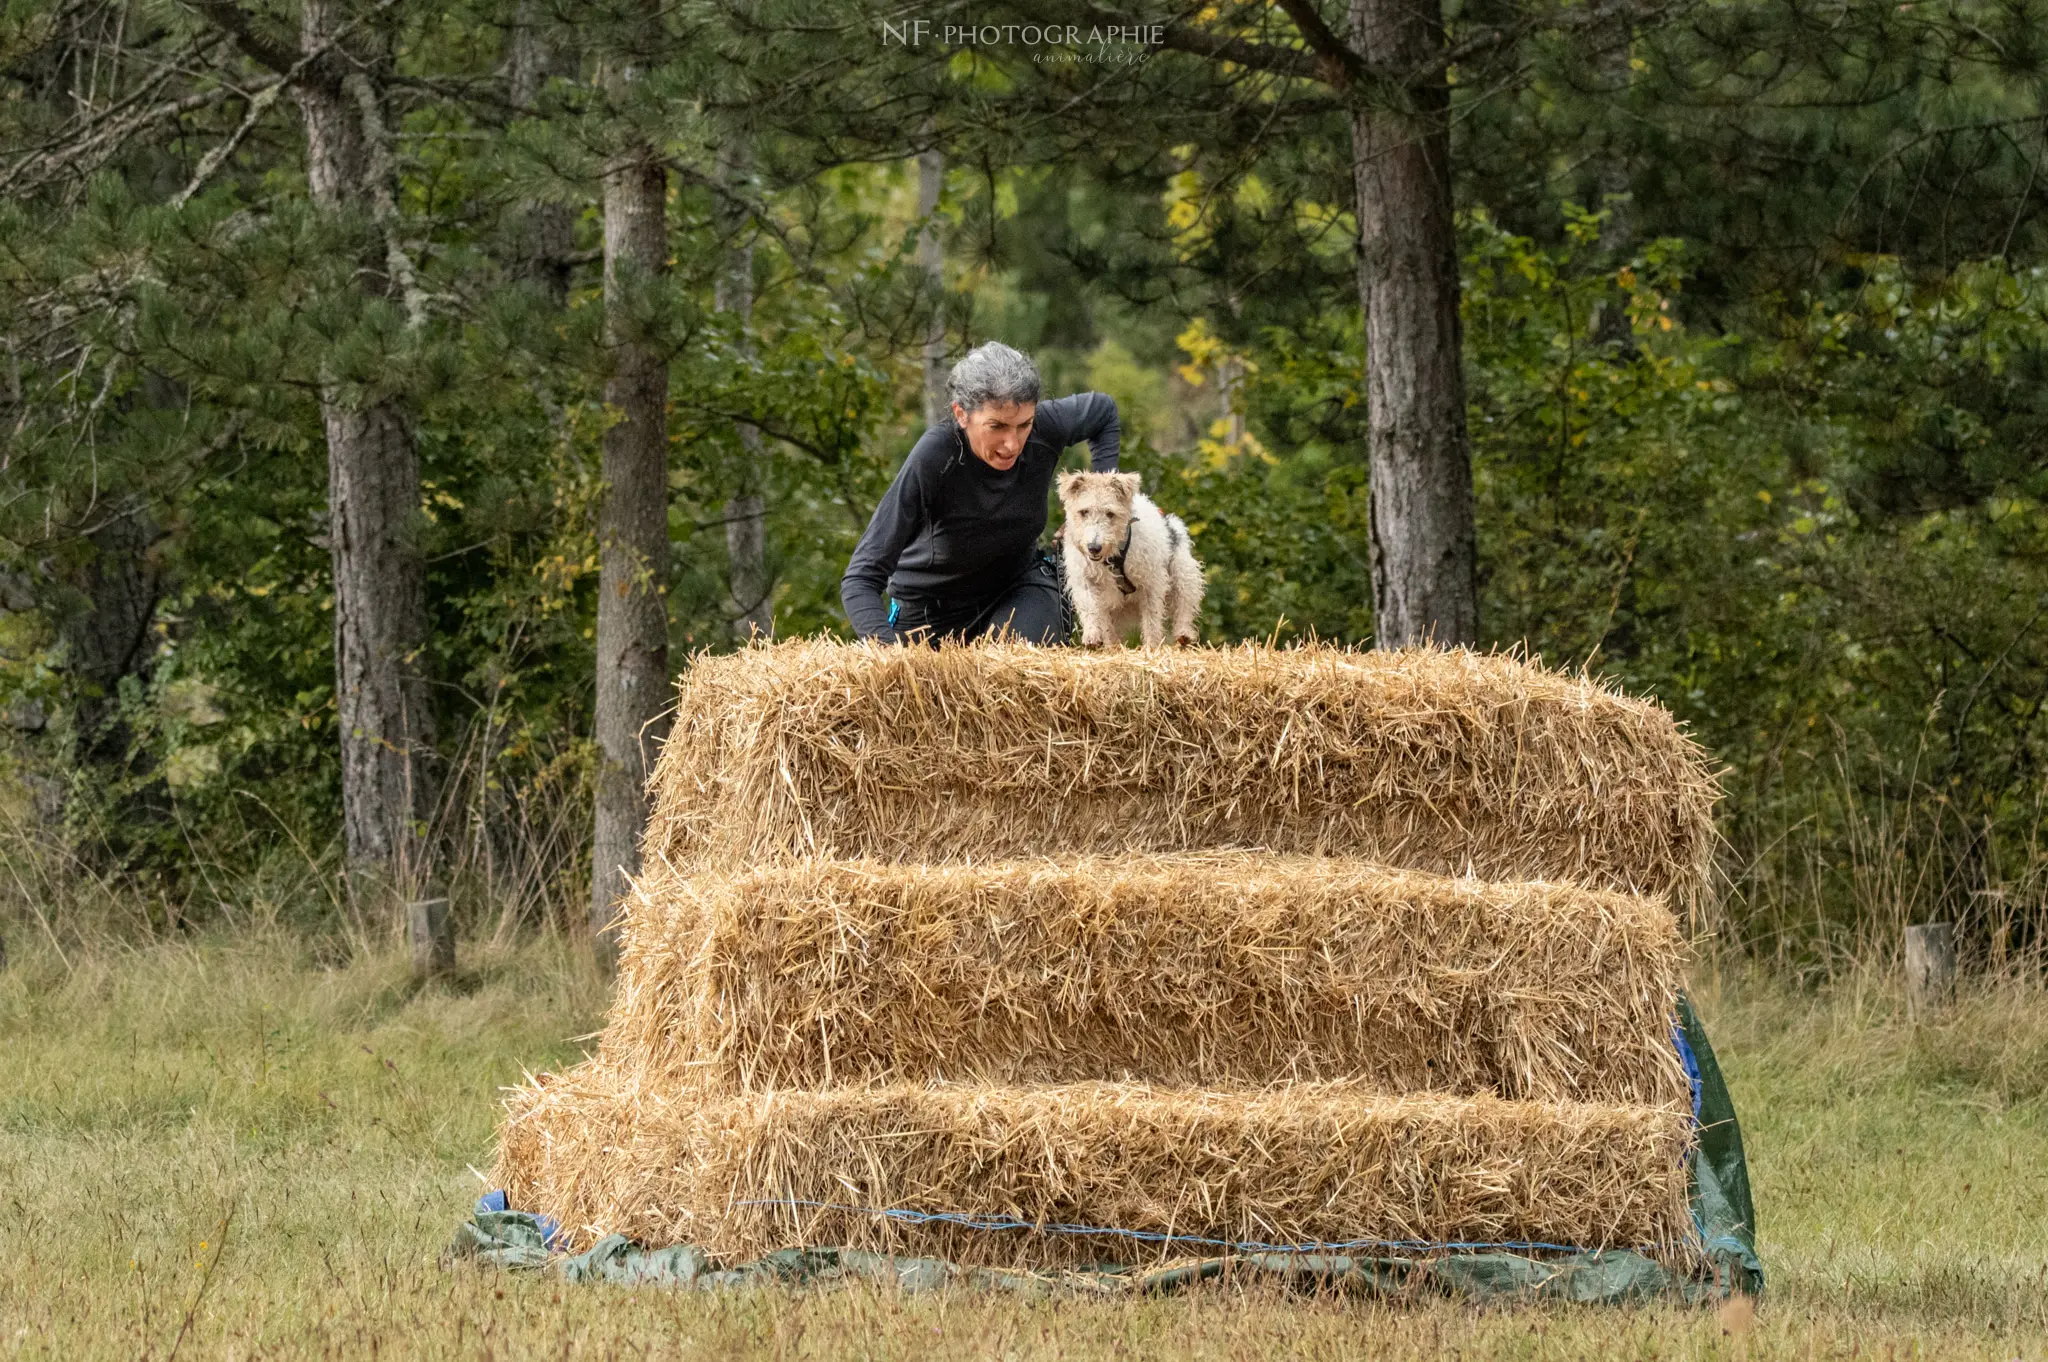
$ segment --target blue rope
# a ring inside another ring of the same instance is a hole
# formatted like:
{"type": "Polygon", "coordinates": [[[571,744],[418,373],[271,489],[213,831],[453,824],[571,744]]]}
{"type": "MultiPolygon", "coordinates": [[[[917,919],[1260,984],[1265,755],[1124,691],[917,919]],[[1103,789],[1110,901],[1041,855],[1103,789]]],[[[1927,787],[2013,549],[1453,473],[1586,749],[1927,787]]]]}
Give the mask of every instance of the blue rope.
{"type": "Polygon", "coordinates": [[[1147,1243],[1178,1244],[1229,1249],[1236,1251],[1293,1254],[1312,1254],[1358,1249],[1471,1251],[1475,1250],[1589,1252],[1584,1247],[1536,1241],[1402,1241],[1369,1239],[1303,1244],[1277,1244],[1150,1231],[1060,1223],[1041,1224],[1008,1216],[987,1216],[948,1212],[926,1212],[897,1208],[874,1208],[791,1198],[739,1201],[736,1206],[816,1209],[878,1216],[911,1224],[942,1224],[983,1231],[1017,1230],[1085,1236],[1125,1238],[1147,1243]]]}

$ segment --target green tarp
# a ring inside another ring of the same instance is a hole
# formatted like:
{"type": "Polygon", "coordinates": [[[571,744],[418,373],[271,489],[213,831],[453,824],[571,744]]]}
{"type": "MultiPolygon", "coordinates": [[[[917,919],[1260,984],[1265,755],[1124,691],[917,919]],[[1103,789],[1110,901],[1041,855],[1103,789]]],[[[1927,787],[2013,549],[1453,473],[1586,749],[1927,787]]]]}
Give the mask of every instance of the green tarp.
{"type": "Polygon", "coordinates": [[[1435,1292],[1482,1300],[1512,1298],[1611,1303],[1665,1299],[1699,1302],[1761,1292],[1764,1278],[1754,1239],[1755,1216],[1739,1125],[1715,1056],[1688,998],[1679,996],[1677,1031],[1693,1082],[1701,1135],[1689,1178],[1691,1203],[1711,1273],[1703,1278],[1680,1277],[1647,1256],[1625,1249],[1538,1256],[1488,1251],[1447,1252],[1407,1257],[1363,1257],[1248,1252],[1152,1271],[1107,1264],[1086,1272],[1031,1274],[962,1267],[942,1261],[824,1248],[783,1250],[744,1264],[718,1264],[692,1245],[649,1250],[613,1234],[580,1255],[558,1256],[548,1250],[549,1222],[527,1211],[480,1209],[458,1232],[449,1252],[503,1268],[552,1271],[566,1281],[715,1289],[766,1283],[807,1284],[866,1279],[914,1292],[956,1284],[1029,1293],[1173,1292],[1202,1281],[1228,1277],[1268,1279],[1299,1287],[1373,1294],[1435,1292]]]}

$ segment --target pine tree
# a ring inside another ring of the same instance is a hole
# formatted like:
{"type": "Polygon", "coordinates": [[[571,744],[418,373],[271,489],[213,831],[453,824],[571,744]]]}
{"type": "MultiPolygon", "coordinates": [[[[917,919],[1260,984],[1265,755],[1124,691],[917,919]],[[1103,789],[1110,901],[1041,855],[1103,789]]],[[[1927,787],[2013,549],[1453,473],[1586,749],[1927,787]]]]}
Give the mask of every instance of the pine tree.
{"type": "MultiPolygon", "coordinates": [[[[415,521],[421,494],[412,415],[397,398],[352,394],[339,373],[322,377],[320,399],[328,453],[330,527],[335,595],[335,657],[345,833],[355,893],[374,883],[405,898],[421,894],[433,874],[430,847],[420,834],[436,803],[433,709],[425,690],[422,658],[427,632],[423,559],[415,521]]],[[[308,188],[315,206],[330,214],[368,217],[377,239],[358,276],[371,296],[400,304],[412,329],[427,322],[417,272],[401,234],[383,79],[390,66],[390,32],[325,0],[303,0],[296,47],[260,32],[254,17],[227,0],[205,0],[200,11],[246,55],[292,85],[304,128],[308,188]]]]}
{"type": "Polygon", "coordinates": [[[616,962],[617,940],[612,921],[628,875],[639,871],[639,843],[648,815],[646,783],[666,727],[668,672],[668,356],[643,330],[645,295],[667,269],[667,170],[664,156],[644,125],[634,126],[637,85],[659,39],[659,10],[651,4],[607,37],[600,86],[622,120],[603,181],[605,342],[611,365],[604,400],[618,415],[604,436],[597,621],[595,731],[598,753],[591,909],[592,932],[599,964],[608,971],[616,962]]]}

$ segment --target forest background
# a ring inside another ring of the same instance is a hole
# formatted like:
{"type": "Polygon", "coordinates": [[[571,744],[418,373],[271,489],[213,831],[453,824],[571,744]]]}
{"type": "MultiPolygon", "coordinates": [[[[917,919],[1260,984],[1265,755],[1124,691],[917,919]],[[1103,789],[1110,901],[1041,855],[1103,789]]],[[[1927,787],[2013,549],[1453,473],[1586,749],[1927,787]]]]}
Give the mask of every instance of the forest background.
{"type": "MultiPolygon", "coordinates": [[[[715,0],[673,2],[10,0],[0,14],[0,702],[4,714],[7,934],[67,943],[273,921],[354,950],[392,930],[350,887],[344,758],[336,649],[336,440],[413,459],[382,556],[415,576],[402,820],[473,938],[584,930],[604,748],[595,725],[608,466],[652,391],[665,487],[641,495],[667,556],[650,588],[673,665],[752,634],[845,633],[836,583],[871,508],[926,419],[932,377],[973,343],[997,337],[1034,355],[1053,393],[1100,388],[1121,404],[1126,465],[1187,522],[1210,577],[1206,639],[1375,640],[1353,117],[1320,39],[1366,17],[1294,3],[1104,9],[1083,3],[828,7],[715,0]],[[944,41],[945,24],[1114,26],[1101,42],[944,41]]],[[[2048,916],[2042,761],[2048,753],[2048,127],[2042,98],[2048,14],[2029,0],[1458,0],[1440,32],[1476,528],[1477,641],[1589,671],[1668,704],[1725,768],[1723,934],[1746,949],[1822,974],[1907,921],[1954,919],[1980,962],[2031,951],[2048,916]]]]}

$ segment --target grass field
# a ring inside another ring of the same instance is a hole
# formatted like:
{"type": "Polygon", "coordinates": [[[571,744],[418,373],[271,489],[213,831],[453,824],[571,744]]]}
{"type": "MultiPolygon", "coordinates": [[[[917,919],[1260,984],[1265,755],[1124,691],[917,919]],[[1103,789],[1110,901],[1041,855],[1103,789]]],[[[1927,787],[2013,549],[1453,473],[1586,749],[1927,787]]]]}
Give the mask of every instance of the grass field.
{"type": "Polygon", "coordinates": [[[960,1293],[905,1297],[866,1286],[801,1294],[772,1289],[722,1295],[586,1287],[438,1264],[439,1251],[481,1187],[468,1165],[487,1165],[497,1089],[521,1071],[571,1060],[601,1017],[603,992],[566,949],[543,942],[482,960],[456,985],[414,990],[395,959],[322,969],[306,944],[287,937],[58,954],[13,934],[17,957],[0,983],[0,1357],[422,1356],[1067,1357],[2048,1357],[2048,995],[2016,987],[1968,998],[1940,1025],[1909,1026],[1889,989],[1864,978],[1805,995],[1756,972],[1707,968],[1695,981],[1749,1138],[1770,1291],[1757,1310],[1521,1308],[1295,1299],[1218,1289],[1166,1300],[1019,1300],[960,1293]]]}

